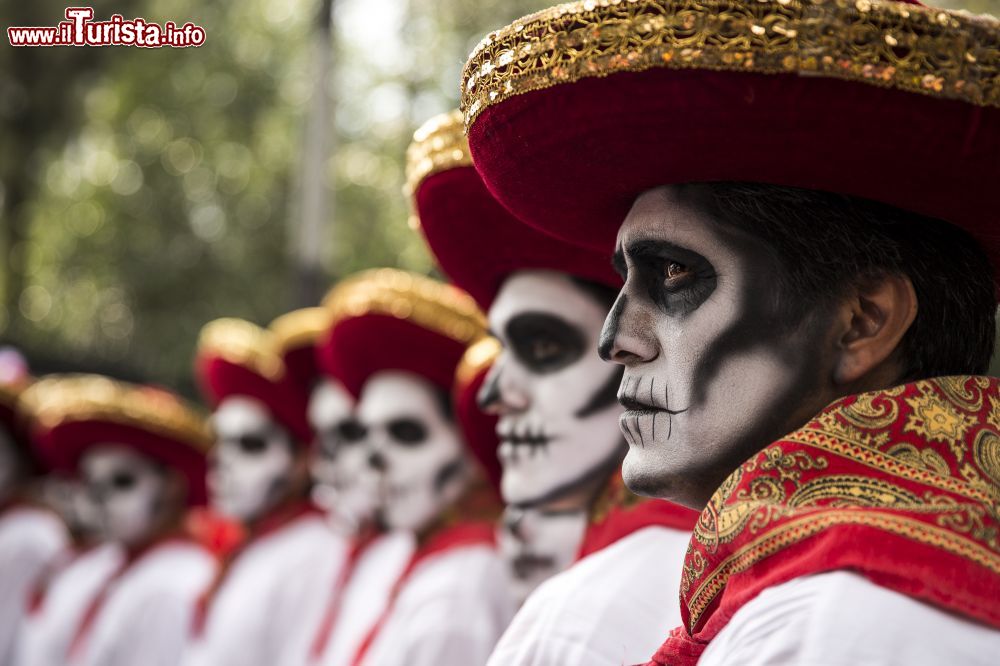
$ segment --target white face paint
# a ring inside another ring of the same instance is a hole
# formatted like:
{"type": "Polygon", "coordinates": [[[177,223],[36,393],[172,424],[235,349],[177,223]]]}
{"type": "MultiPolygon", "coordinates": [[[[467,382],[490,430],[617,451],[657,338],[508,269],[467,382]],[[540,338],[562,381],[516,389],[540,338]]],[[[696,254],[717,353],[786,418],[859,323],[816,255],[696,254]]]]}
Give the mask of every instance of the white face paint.
{"type": "Polygon", "coordinates": [[[365,384],[358,405],[358,419],[366,430],[365,446],[369,453],[369,465],[379,476],[385,523],[392,528],[418,530],[426,526],[446,507],[457,499],[467,483],[469,468],[464,446],[455,423],[444,415],[438,388],[422,378],[408,372],[384,371],[375,374],[365,384]]]}
{"type": "Polygon", "coordinates": [[[19,459],[15,442],[4,426],[0,425],[0,500],[8,498],[14,490],[18,480],[19,472],[19,459]]]}
{"type": "Polygon", "coordinates": [[[326,509],[336,528],[351,533],[374,518],[378,500],[377,478],[368,465],[369,453],[363,444],[364,431],[355,418],[353,398],[340,383],[327,378],[313,390],[310,399],[308,417],[317,437],[316,455],[310,468],[314,481],[313,495],[318,504],[326,509]]]}
{"type": "Polygon", "coordinates": [[[51,475],[44,478],[42,484],[43,500],[59,514],[74,534],[87,539],[96,539],[104,537],[103,523],[98,506],[85,483],[77,479],[51,475]]]}
{"type": "Polygon", "coordinates": [[[135,545],[151,537],[162,521],[167,484],[164,470],[149,458],[128,448],[113,444],[97,446],[86,453],[81,460],[81,470],[88,491],[95,502],[104,533],[108,539],[128,545],[135,545]]]}
{"type": "MultiPolygon", "coordinates": [[[[616,265],[628,278],[606,322],[601,343],[601,355],[626,367],[619,396],[627,408],[620,422],[630,448],[623,470],[626,483],[637,492],[667,498],[700,509],[725,476],[761,447],[793,429],[801,408],[817,394],[822,357],[820,346],[822,321],[791,327],[777,305],[774,258],[761,240],[712,220],[709,215],[679,196],[675,188],[659,188],[640,195],[619,231],[616,265]]],[[[806,418],[816,412],[809,406],[806,418]]]]}
{"type": "Polygon", "coordinates": [[[584,510],[548,510],[542,507],[525,509],[509,506],[505,509],[503,525],[499,539],[500,552],[507,563],[512,579],[512,589],[518,604],[522,603],[542,582],[570,566],[575,560],[588,524],[588,513],[584,510]]]}
{"type": "Polygon", "coordinates": [[[500,413],[497,429],[501,442],[498,454],[503,467],[502,494],[507,504],[526,505],[542,502],[617,464],[624,444],[617,424],[623,408],[614,400],[621,372],[602,362],[597,353],[598,338],[608,308],[565,274],[546,271],[521,271],[505,280],[489,313],[491,328],[504,347],[485,381],[479,403],[486,409],[500,413]]]}
{"type": "Polygon", "coordinates": [[[221,513],[244,522],[249,522],[258,518],[285,498],[292,482],[295,460],[294,444],[287,430],[274,421],[266,407],[257,400],[244,396],[233,396],[222,401],[211,417],[217,440],[207,481],[213,507],[221,513]]]}

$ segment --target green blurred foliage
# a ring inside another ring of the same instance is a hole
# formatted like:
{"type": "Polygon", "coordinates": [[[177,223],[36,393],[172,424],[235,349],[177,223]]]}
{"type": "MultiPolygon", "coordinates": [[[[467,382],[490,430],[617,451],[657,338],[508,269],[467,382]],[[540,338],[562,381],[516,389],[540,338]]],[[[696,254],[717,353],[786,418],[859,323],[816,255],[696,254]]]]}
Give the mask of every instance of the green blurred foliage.
{"type": "MultiPolygon", "coordinates": [[[[262,323],[301,303],[291,245],[307,108],[314,88],[315,43],[321,8],[319,0],[246,0],[238,3],[185,0],[96,0],[95,19],[107,19],[114,12],[159,23],[191,21],[207,29],[207,42],[198,49],[73,48],[29,49],[0,48],[0,191],[2,223],[0,238],[0,338],[25,349],[37,370],[96,370],[191,391],[190,359],[200,326],[216,316],[241,316],[262,323]]],[[[408,205],[402,194],[404,151],[416,125],[457,103],[459,71],[468,53],[483,33],[541,6],[538,2],[485,0],[339,0],[335,3],[332,87],[334,145],[323,176],[335,202],[328,235],[327,281],[362,268],[389,264],[429,273],[432,264],[417,236],[407,227],[408,205]]],[[[2,26],[56,25],[66,5],[49,1],[5,4],[0,14],[2,26]]]]}
{"type": "MultiPolygon", "coordinates": [[[[307,110],[314,89],[320,0],[92,0],[97,20],[119,13],[160,23],[193,21],[207,29],[207,42],[198,49],[73,48],[15,49],[3,42],[0,58],[0,338],[24,349],[38,370],[94,369],[192,392],[189,363],[201,324],[218,316],[240,316],[262,323],[303,302],[291,241],[297,218],[297,192],[307,110]]],[[[323,176],[334,203],[325,246],[327,283],[356,270],[385,264],[432,273],[432,264],[418,237],[406,226],[410,206],[402,194],[404,152],[414,129],[428,118],[457,104],[459,73],[468,53],[486,32],[548,4],[545,0],[335,0],[331,126],[334,138],[323,176]]],[[[67,2],[3,2],[1,26],[56,25],[67,2]]],[[[968,0],[967,9],[1000,14],[1000,0],[968,0]]]]}

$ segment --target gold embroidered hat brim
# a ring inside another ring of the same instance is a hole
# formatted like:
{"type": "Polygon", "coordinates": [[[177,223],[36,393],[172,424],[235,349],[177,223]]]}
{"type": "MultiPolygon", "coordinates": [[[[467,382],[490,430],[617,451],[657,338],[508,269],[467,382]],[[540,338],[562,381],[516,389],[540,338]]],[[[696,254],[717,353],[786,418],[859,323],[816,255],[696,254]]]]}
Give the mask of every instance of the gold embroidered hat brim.
{"type": "Polygon", "coordinates": [[[560,238],[606,252],[613,245],[619,224],[638,194],[659,185],[712,181],[751,181],[834,192],[872,199],[960,225],[974,235],[998,262],[1000,241],[995,230],[998,214],[992,192],[1000,176],[1000,24],[995,18],[882,0],[590,0],[543,9],[487,36],[474,50],[463,71],[461,98],[472,159],[490,190],[519,219],[560,238]]]}

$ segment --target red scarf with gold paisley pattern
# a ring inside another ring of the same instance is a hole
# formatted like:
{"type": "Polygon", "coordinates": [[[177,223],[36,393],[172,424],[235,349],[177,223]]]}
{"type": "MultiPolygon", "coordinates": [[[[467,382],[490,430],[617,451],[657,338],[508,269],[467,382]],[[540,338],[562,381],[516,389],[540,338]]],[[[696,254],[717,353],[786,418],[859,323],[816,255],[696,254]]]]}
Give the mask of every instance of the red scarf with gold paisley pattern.
{"type": "Polygon", "coordinates": [[[803,428],[770,445],[742,465],[720,486],[699,518],[684,565],[681,594],[683,626],[675,629],[647,666],[695,664],[706,646],[743,605],[765,589],[805,575],[845,569],[860,573],[876,584],[1000,629],[1000,380],[987,377],[944,377],[845,398],[830,405],[803,428]]]}

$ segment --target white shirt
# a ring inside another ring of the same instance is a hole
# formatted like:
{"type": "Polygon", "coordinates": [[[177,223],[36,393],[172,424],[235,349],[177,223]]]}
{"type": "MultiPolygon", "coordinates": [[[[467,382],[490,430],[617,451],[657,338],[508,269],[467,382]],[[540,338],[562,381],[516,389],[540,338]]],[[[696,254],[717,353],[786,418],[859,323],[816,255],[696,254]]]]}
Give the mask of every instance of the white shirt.
{"type": "Polygon", "coordinates": [[[303,662],[308,652],[308,635],[301,627],[317,625],[329,595],[329,588],[343,563],[346,550],[345,539],[335,535],[321,515],[309,512],[294,519],[277,529],[253,540],[236,556],[210,603],[203,630],[190,647],[186,664],[202,666],[276,666],[303,662]]]}
{"type": "MultiPolygon", "coordinates": [[[[378,537],[362,552],[344,589],[339,612],[321,659],[318,663],[324,666],[350,666],[358,649],[372,627],[384,611],[392,588],[404,570],[415,548],[415,540],[412,534],[400,531],[387,533],[378,537]]],[[[314,641],[319,629],[317,625],[312,633],[314,641]]],[[[333,589],[328,589],[327,603],[333,589]]]]}
{"type": "Polygon", "coordinates": [[[138,557],[110,586],[89,629],[84,635],[83,642],[71,651],[71,666],[176,666],[180,661],[190,629],[198,597],[215,575],[216,565],[214,557],[206,550],[191,541],[166,541],[138,557]]]}
{"type": "Polygon", "coordinates": [[[37,582],[40,575],[69,544],[69,537],[63,524],[52,512],[29,506],[15,506],[0,514],[0,664],[11,664],[16,650],[17,631],[25,616],[30,594],[37,582]]]}
{"type": "Polygon", "coordinates": [[[707,648],[699,662],[699,666],[737,665],[742,666],[784,665],[807,666],[937,666],[952,664],[966,666],[994,666],[1000,662],[1000,631],[945,611],[875,584],[857,573],[836,571],[799,578],[765,590],[738,610],[707,648]]]}
{"type": "Polygon", "coordinates": [[[19,666],[62,666],[66,661],[70,645],[86,611],[105,584],[123,563],[124,550],[116,544],[105,543],[80,553],[66,552],[67,561],[54,571],[45,588],[41,605],[28,614],[22,624],[15,663],[19,666]]]}
{"type": "Polygon", "coordinates": [[[456,547],[431,555],[415,567],[401,589],[388,617],[376,636],[362,663],[366,666],[483,666],[513,613],[513,605],[504,563],[494,547],[487,545],[469,545],[456,547]]]}
{"type": "Polygon", "coordinates": [[[679,590],[682,565],[691,533],[660,526],[645,527],[582,559],[568,569],[545,582],[530,596],[517,614],[489,659],[489,666],[596,666],[645,663],[660,646],[671,629],[680,624],[679,590]]]}

